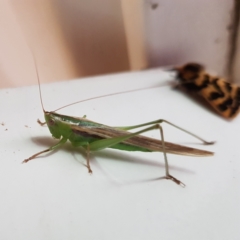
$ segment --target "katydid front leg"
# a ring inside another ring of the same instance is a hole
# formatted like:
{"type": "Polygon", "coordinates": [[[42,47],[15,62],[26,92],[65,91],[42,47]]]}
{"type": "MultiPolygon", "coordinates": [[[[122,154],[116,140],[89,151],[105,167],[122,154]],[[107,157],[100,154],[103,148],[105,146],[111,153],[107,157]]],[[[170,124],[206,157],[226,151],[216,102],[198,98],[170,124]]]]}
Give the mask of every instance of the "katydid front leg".
{"type": "Polygon", "coordinates": [[[37,153],[27,159],[26,159],[21,163],[26,163],[31,160],[32,160],[38,156],[42,154],[47,152],[52,151],[63,145],[67,140],[66,138],[62,138],[58,143],[51,147],[47,149],[37,153]]]}
{"type": "Polygon", "coordinates": [[[37,123],[40,123],[38,124],[42,126],[46,124],[46,122],[39,121],[41,120],[39,119],[37,119],[37,123]]]}

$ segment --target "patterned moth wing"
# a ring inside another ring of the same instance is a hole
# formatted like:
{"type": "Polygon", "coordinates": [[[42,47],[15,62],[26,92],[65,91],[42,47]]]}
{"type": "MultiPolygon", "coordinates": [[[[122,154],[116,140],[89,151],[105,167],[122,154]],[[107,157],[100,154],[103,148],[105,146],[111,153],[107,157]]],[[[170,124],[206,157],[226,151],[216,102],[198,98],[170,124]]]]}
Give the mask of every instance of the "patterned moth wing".
{"type": "Polygon", "coordinates": [[[219,77],[213,76],[205,72],[205,70],[203,66],[199,64],[195,63],[189,63],[185,65],[180,67],[176,67],[175,69],[177,72],[177,78],[181,83],[181,85],[189,91],[198,93],[201,96],[222,116],[228,119],[232,119],[232,118],[236,117],[240,110],[240,87],[234,84],[228,82],[224,79],[219,77]]]}

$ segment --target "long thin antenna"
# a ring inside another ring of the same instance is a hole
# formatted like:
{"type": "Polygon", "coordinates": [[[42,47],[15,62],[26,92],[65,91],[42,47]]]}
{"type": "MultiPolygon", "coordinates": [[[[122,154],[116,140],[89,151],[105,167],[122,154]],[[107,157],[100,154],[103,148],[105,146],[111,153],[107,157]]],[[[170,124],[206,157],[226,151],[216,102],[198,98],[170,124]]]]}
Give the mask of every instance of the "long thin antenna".
{"type": "MultiPolygon", "coordinates": [[[[26,45],[27,45],[32,55],[35,67],[35,69],[38,81],[38,85],[40,96],[40,98],[42,109],[44,113],[46,112],[43,106],[42,96],[40,84],[39,75],[37,66],[35,57],[33,52],[31,46],[30,42],[26,39],[26,35],[25,37],[26,45]]],[[[19,21],[19,20],[17,16],[17,14],[14,15],[17,21],[18,23],[19,21]]],[[[19,25],[23,33],[24,33],[24,31],[21,24],[19,25]]]]}
{"type": "Polygon", "coordinates": [[[45,110],[43,106],[42,95],[40,83],[39,76],[38,67],[37,69],[36,59],[33,53],[33,52],[29,46],[30,51],[31,51],[35,67],[36,75],[37,75],[38,85],[40,95],[40,99],[43,112],[45,112],[45,110]]]}
{"type": "Polygon", "coordinates": [[[114,95],[118,95],[126,93],[130,93],[133,92],[146,90],[160,87],[165,86],[169,86],[169,83],[165,83],[160,86],[159,85],[146,88],[142,88],[131,90],[119,92],[103,95],[99,96],[86,99],[78,101],[68,104],[53,111],[54,112],[58,111],[59,110],[76,104],[84,102],[91,100],[97,99],[105,97],[113,96],[114,95]]]}

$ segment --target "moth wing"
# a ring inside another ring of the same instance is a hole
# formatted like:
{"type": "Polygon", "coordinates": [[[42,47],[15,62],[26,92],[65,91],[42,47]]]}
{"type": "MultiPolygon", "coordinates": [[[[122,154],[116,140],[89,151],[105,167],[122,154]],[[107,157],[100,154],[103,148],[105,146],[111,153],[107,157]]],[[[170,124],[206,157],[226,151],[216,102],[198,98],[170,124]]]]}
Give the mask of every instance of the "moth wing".
{"type": "Polygon", "coordinates": [[[233,84],[230,83],[222,79],[218,79],[214,78],[216,79],[210,79],[212,80],[208,85],[206,88],[202,89],[200,93],[209,103],[219,114],[226,118],[231,119],[235,117],[236,117],[239,112],[240,108],[240,89],[237,85],[233,84]]]}

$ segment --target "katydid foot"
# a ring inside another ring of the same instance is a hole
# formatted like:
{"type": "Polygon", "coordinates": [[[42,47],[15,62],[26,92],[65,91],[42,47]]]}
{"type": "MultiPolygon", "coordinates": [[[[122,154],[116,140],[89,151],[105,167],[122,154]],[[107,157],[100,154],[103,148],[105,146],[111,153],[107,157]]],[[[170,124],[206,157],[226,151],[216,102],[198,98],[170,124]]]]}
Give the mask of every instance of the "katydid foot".
{"type": "Polygon", "coordinates": [[[168,180],[171,180],[177,184],[184,188],[186,185],[179,180],[172,176],[168,174],[168,176],[167,174],[164,178],[168,180]]]}

